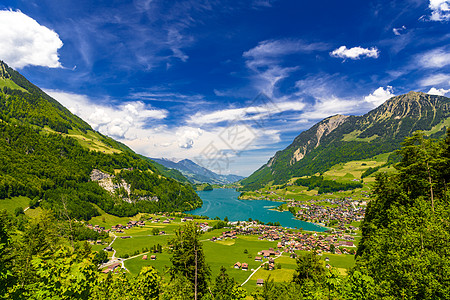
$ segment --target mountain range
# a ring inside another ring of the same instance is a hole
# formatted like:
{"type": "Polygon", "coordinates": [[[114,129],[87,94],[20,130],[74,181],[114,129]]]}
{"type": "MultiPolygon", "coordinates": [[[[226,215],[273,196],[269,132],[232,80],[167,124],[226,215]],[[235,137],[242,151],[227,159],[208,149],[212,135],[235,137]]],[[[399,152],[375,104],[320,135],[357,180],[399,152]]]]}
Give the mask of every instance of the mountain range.
{"type": "Polygon", "coordinates": [[[236,175],[231,174],[227,175],[218,174],[208,169],[203,167],[188,159],[184,159],[177,162],[175,161],[163,158],[160,159],[156,158],[152,158],[152,160],[166,167],[171,169],[175,169],[181,172],[191,183],[196,184],[200,183],[221,184],[228,184],[236,182],[244,178],[244,177],[236,175]]]}
{"type": "MultiPolygon", "coordinates": [[[[392,152],[399,149],[404,138],[411,135],[414,131],[421,130],[431,138],[442,138],[450,124],[450,99],[443,96],[431,95],[419,92],[410,92],[406,94],[393,97],[375,109],[361,116],[355,116],[337,115],[326,118],[298,135],[286,149],[277,152],[269,161],[248,177],[241,181],[242,190],[252,190],[260,188],[270,183],[281,184],[293,177],[299,177],[325,172],[335,164],[374,157],[379,154],[392,152]]],[[[394,153],[390,159],[396,159],[394,153]]]]}

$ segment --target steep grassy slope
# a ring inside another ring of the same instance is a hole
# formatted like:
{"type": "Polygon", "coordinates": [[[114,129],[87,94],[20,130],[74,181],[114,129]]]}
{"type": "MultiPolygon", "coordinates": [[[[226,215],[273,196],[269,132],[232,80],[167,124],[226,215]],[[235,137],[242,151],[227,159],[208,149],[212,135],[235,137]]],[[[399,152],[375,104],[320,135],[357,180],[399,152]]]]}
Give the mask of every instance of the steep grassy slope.
{"type": "Polygon", "coordinates": [[[421,130],[427,132],[432,138],[444,137],[450,116],[450,98],[439,96],[429,95],[422,93],[411,92],[404,95],[393,97],[377,108],[362,116],[346,116],[338,115],[327,118],[302,133],[294,139],[293,143],[283,150],[278,152],[263,166],[247,178],[241,181],[244,190],[257,189],[271,182],[278,184],[285,182],[290,178],[325,172],[335,164],[368,158],[383,153],[387,153],[400,148],[401,143],[405,137],[411,135],[414,131],[421,130]]]}

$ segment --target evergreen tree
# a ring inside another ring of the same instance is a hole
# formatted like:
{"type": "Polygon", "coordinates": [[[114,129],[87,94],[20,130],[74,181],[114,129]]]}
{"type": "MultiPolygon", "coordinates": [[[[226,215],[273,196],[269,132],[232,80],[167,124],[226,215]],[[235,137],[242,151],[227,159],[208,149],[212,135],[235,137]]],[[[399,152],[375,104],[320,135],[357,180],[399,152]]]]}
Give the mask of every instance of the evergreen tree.
{"type": "Polygon", "coordinates": [[[193,289],[195,299],[200,299],[209,292],[208,289],[208,283],[210,276],[210,268],[206,263],[202,244],[199,238],[202,233],[194,222],[188,222],[183,227],[179,228],[175,231],[175,237],[170,240],[169,244],[171,248],[172,255],[171,259],[172,265],[170,268],[170,273],[173,279],[177,277],[184,277],[191,285],[193,289]]]}
{"type": "Polygon", "coordinates": [[[234,300],[233,295],[233,289],[236,284],[235,280],[229,276],[226,272],[226,269],[222,266],[218,275],[215,280],[215,283],[212,292],[214,296],[214,299],[219,300],[234,300]]]}

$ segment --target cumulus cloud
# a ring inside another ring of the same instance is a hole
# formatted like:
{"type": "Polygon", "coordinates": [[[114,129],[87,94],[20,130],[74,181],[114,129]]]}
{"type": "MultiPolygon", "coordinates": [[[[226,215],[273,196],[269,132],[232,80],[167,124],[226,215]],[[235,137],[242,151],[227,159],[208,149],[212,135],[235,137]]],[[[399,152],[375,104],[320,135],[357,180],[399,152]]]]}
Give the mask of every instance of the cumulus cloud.
{"type": "Polygon", "coordinates": [[[442,89],[444,88],[437,89],[434,87],[433,87],[426,93],[428,94],[441,96],[445,96],[446,94],[450,93],[450,89],[442,89]]]}
{"type": "Polygon", "coordinates": [[[450,0],[430,0],[429,3],[429,8],[431,12],[430,20],[435,21],[449,21],[450,19],[450,0]]]}
{"type": "Polygon", "coordinates": [[[84,95],[80,95],[56,90],[45,90],[45,92],[57,100],[66,107],[73,113],[77,115],[89,123],[94,129],[99,131],[104,134],[119,138],[136,138],[140,130],[144,128],[149,121],[156,120],[160,120],[166,118],[169,113],[163,109],[155,109],[146,105],[140,101],[127,102],[117,106],[94,103],[90,98],[84,95]]]}
{"type": "Polygon", "coordinates": [[[450,76],[449,74],[439,73],[437,74],[431,75],[426,77],[419,81],[419,84],[422,86],[432,86],[442,84],[446,85],[450,85],[450,76]]]}
{"type": "Polygon", "coordinates": [[[395,96],[393,93],[393,88],[392,86],[388,86],[385,88],[381,87],[377,88],[374,92],[364,97],[364,101],[371,104],[373,107],[377,107],[393,96],[395,96]]]}
{"type": "Polygon", "coordinates": [[[402,26],[398,28],[393,28],[393,33],[398,36],[401,35],[404,30],[406,30],[406,26],[402,25],[404,26],[402,26]]]}
{"type": "Polygon", "coordinates": [[[362,58],[360,57],[365,57],[378,58],[379,54],[379,50],[375,47],[371,47],[370,49],[366,48],[359,47],[347,48],[346,46],[342,46],[329,53],[331,56],[341,58],[345,60],[348,59],[356,60],[362,58]]]}
{"type": "Polygon", "coordinates": [[[450,52],[447,51],[442,48],[438,48],[427,52],[423,54],[418,56],[418,61],[421,66],[425,68],[441,68],[450,65],[450,52]]]}
{"type": "Polygon", "coordinates": [[[33,19],[19,11],[5,11],[0,11],[0,39],[1,43],[0,52],[0,58],[14,68],[22,68],[28,65],[43,66],[53,68],[57,68],[62,67],[59,60],[58,51],[63,45],[57,33],[50,29],[41,25],[33,19]]]}
{"type": "Polygon", "coordinates": [[[188,149],[192,148],[194,144],[194,141],[198,139],[203,133],[203,130],[199,128],[195,129],[189,129],[179,130],[176,135],[180,138],[178,138],[178,143],[179,147],[183,148],[188,149]]]}

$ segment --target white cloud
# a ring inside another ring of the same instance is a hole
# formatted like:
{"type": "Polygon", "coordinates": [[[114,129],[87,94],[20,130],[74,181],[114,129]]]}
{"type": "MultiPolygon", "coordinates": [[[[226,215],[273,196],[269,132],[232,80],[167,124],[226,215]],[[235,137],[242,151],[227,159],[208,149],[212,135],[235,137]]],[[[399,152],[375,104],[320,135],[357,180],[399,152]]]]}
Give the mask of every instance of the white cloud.
{"type": "Polygon", "coordinates": [[[358,101],[350,99],[343,99],[333,95],[328,97],[320,98],[316,98],[315,104],[306,112],[302,114],[299,122],[302,122],[303,119],[310,120],[319,120],[338,114],[342,114],[344,115],[354,113],[357,109],[358,105],[358,101]]]}
{"type": "Polygon", "coordinates": [[[435,49],[427,52],[423,54],[418,57],[418,61],[421,66],[427,68],[441,68],[450,65],[450,52],[445,51],[443,48],[438,48],[440,49],[435,49]]]}
{"type": "MultiPolygon", "coordinates": [[[[201,158],[204,166],[220,173],[229,173],[232,168],[241,169],[241,165],[248,164],[248,158],[239,157],[240,151],[265,149],[268,145],[280,142],[280,132],[277,130],[258,127],[255,123],[241,124],[238,131],[245,134],[241,137],[249,143],[233,144],[223,138],[229,128],[223,125],[219,126],[209,126],[206,130],[195,123],[170,127],[160,123],[169,113],[165,110],[152,108],[139,101],[128,102],[117,106],[96,103],[87,96],[53,90],[44,90],[46,92],[87,122],[95,129],[102,133],[113,137],[126,144],[138,153],[151,157],[171,157],[195,159],[201,158]],[[223,157],[225,153],[230,165],[217,164],[217,158],[223,157]],[[149,121],[153,126],[147,126],[149,121]]],[[[280,103],[281,109],[297,109],[303,104],[295,103],[280,103]]],[[[254,107],[253,113],[259,113],[261,107],[254,107]]],[[[257,166],[253,166],[253,170],[249,167],[245,172],[251,173],[257,166]]],[[[252,118],[250,113],[246,118],[252,118]]]]}
{"type": "Polygon", "coordinates": [[[127,139],[136,138],[141,129],[145,127],[147,122],[166,118],[168,114],[167,110],[159,109],[155,109],[139,101],[128,102],[117,106],[100,104],[95,103],[85,95],[81,95],[55,90],[45,90],[45,92],[57,100],[63,105],[67,107],[71,112],[77,115],[89,123],[94,129],[99,131],[104,134],[119,138],[123,138],[127,139]]]}
{"type": "Polygon", "coordinates": [[[431,75],[426,77],[421,80],[420,80],[419,84],[422,86],[432,86],[442,84],[446,85],[450,85],[450,75],[448,74],[439,73],[437,74],[431,75]]]}
{"type": "Polygon", "coordinates": [[[428,94],[441,96],[445,96],[446,94],[450,93],[450,89],[442,89],[444,88],[437,89],[434,87],[433,87],[426,93],[428,94]]]}
{"type": "Polygon", "coordinates": [[[300,40],[291,40],[288,39],[284,40],[268,40],[260,42],[257,46],[243,53],[243,56],[247,58],[251,58],[254,60],[259,60],[263,58],[276,57],[297,53],[306,53],[315,51],[324,50],[327,48],[327,45],[323,43],[306,43],[300,40]]]}
{"type": "Polygon", "coordinates": [[[398,36],[401,35],[404,30],[406,30],[406,26],[402,25],[404,26],[402,26],[398,28],[394,28],[392,29],[394,34],[398,36]]]}
{"type": "Polygon", "coordinates": [[[372,93],[367,96],[364,97],[364,101],[370,103],[373,107],[377,107],[383,103],[390,98],[394,96],[393,91],[393,87],[391,86],[387,86],[386,88],[380,87],[377,89],[372,93]]]}
{"type": "Polygon", "coordinates": [[[252,106],[241,108],[233,108],[214,111],[209,113],[199,112],[197,113],[188,120],[188,124],[197,124],[201,125],[208,124],[215,124],[223,122],[236,121],[242,122],[243,121],[256,121],[271,117],[272,115],[288,111],[301,111],[305,106],[302,102],[296,101],[288,101],[277,103],[271,102],[266,105],[256,106],[252,106]]]}
{"type": "Polygon", "coordinates": [[[430,0],[429,3],[429,8],[431,12],[430,20],[435,21],[449,21],[450,19],[450,0],[430,0]]]}
{"type": "Polygon", "coordinates": [[[349,59],[356,60],[362,58],[360,57],[365,57],[378,58],[379,54],[379,50],[375,47],[371,47],[370,49],[359,47],[348,48],[345,46],[341,46],[330,53],[331,56],[345,59],[349,59]]]}
{"type": "Polygon", "coordinates": [[[187,129],[178,131],[176,134],[179,138],[178,139],[178,143],[179,147],[187,149],[192,148],[194,144],[194,141],[198,139],[203,133],[203,129],[198,128],[194,130],[192,129],[187,129]]]}
{"type": "Polygon", "coordinates": [[[257,46],[243,53],[243,56],[246,60],[246,64],[248,68],[256,73],[254,80],[255,89],[266,94],[271,97],[273,97],[273,92],[277,83],[283,79],[289,76],[289,74],[298,69],[298,66],[290,67],[283,66],[283,60],[285,56],[304,53],[309,53],[315,51],[324,51],[329,47],[324,43],[306,43],[300,40],[286,39],[281,40],[268,40],[260,42],[257,46]]]}
{"type": "Polygon", "coordinates": [[[58,51],[63,45],[57,33],[50,29],[38,23],[33,19],[19,11],[5,11],[0,11],[0,59],[4,60],[9,65],[14,68],[21,68],[28,65],[45,66],[45,67],[56,68],[62,67],[59,61],[58,51]]]}

